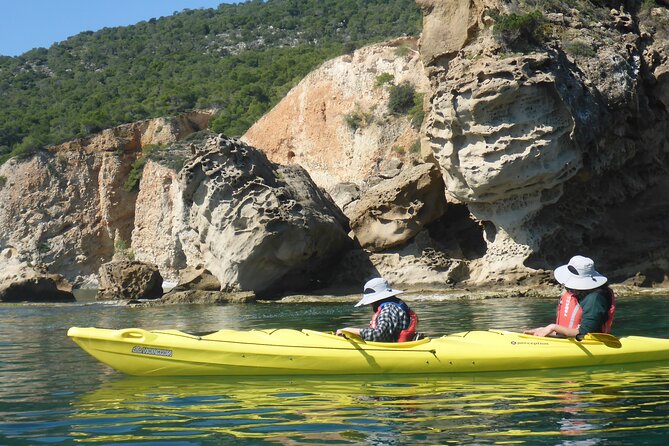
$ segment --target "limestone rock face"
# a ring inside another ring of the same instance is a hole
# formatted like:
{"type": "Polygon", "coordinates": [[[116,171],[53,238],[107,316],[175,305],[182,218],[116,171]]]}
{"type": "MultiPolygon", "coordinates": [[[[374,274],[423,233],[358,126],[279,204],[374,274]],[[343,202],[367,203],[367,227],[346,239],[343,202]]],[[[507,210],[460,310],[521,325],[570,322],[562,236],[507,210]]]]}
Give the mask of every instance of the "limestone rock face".
{"type": "Polygon", "coordinates": [[[115,249],[115,237],[129,245],[134,225],[136,191],[127,192],[123,187],[133,163],[146,145],[173,142],[205,127],[212,112],[204,110],[173,118],[148,120],[116,127],[88,137],[58,145],[25,158],[13,158],[0,166],[0,240],[0,248],[12,246],[27,260],[35,264],[43,264],[79,284],[96,284],[95,276],[101,264],[111,260],[115,249]]]}
{"type": "Polygon", "coordinates": [[[444,186],[439,169],[434,164],[426,163],[408,168],[395,178],[382,182],[368,190],[360,199],[350,213],[350,227],[361,246],[373,252],[381,251],[405,243],[419,232],[428,224],[442,216],[446,207],[444,192],[444,186]]]}
{"type": "Polygon", "coordinates": [[[17,254],[17,250],[13,248],[6,248],[0,254],[0,302],[75,302],[71,284],[61,275],[55,274],[49,274],[46,268],[32,266],[20,261],[17,254]]]}
{"type": "Polygon", "coordinates": [[[428,65],[432,65],[441,57],[457,53],[468,41],[481,23],[483,13],[485,9],[485,4],[491,2],[484,0],[453,0],[449,1],[435,0],[419,0],[415,2],[423,8],[424,16],[421,46],[420,50],[422,59],[428,65]]]}
{"type": "Polygon", "coordinates": [[[639,23],[640,35],[646,45],[643,54],[643,58],[645,63],[648,68],[648,81],[651,86],[653,95],[664,104],[665,108],[669,109],[669,4],[664,0],[664,8],[657,7],[649,8],[639,15],[639,23]]]}
{"type": "Polygon", "coordinates": [[[426,28],[420,49],[433,87],[430,97],[430,109],[425,124],[427,145],[442,169],[448,199],[465,204],[475,219],[481,222],[487,247],[484,257],[470,263],[470,283],[489,283],[523,276],[564,263],[574,254],[590,255],[611,278],[632,276],[639,270],[666,267],[668,229],[650,209],[665,209],[669,201],[669,188],[658,194],[669,167],[669,117],[664,99],[667,38],[665,8],[642,9],[635,17],[625,10],[595,6],[585,15],[573,9],[543,15],[552,29],[561,31],[547,36],[543,45],[513,51],[492,35],[493,14],[523,13],[518,6],[491,0],[469,2],[421,1],[426,6],[426,28]],[[463,24],[455,27],[447,20],[440,29],[438,19],[451,9],[463,24]],[[651,258],[646,264],[639,263],[638,258],[651,258]]]}
{"type": "MultiPolygon", "coordinates": [[[[180,270],[187,267],[186,252],[189,248],[182,245],[178,234],[186,230],[186,222],[183,216],[184,212],[182,197],[182,191],[176,171],[157,162],[148,161],[144,168],[139,190],[136,201],[134,225],[131,238],[132,251],[136,260],[151,263],[158,265],[164,278],[176,281],[179,277],[180,270]]],[[[196,252],[191,252],[191,258],[197,257],[196,252]]]]}
{"type": "Polygon", "coordinates": [[[338,292],[342,290],[349,293],[359,293],[362,284],[371,278],[381,276],[385,278],[395,286],[402,289],[443,289],[467,282],[470,277],[470,262],[445,250],[439,249],[439,243],[430,237],[429,231],[423,230],[405,244],[379,252],[370,253],[368,250],[356,249],[347,252],[332,273],[331,286],[338,292]]]}
{"type": "Polygon", "coordinates": [[[124,260],[120,261],[115,261],[104,264],[100,267],[99,276],[100,286],[96,299],[99,300],[123,300],[146,299],[158,299],[163,295],[162,288],[163,279],[158,270],[157,266],[136,261],[124,260]]]}
{"type": "Polygon", "coordinates": [[[398,85],[404,82],[410,83],[420,95],[430,88],[416,46],[416,39],[406,38],[359,49],[351,55],[342,56],[328,61],[308,75],[269,112],[249,129],[242,139],[265,153],[271,161],[282,164],[298,164],[308,171],[314,182],[330,193],[338,183],[353,183],[359,186],[379,173],[380,164],[385,160],[394,159],[405,163],[419,155],[419,130],[407,115],[394,115],[387,110],[391,83],[398,85]],[[377,79],[384,76],[391,78],[389,82],[379,84],[377,79]]]}
{"type": "Polygon", "coordinates": [[[346,232],[346,219],[332,202],[316,186],[305,171],[298,166],[281,166],[268,161],[265,155],[240,141],[219,136],[209,140],[203,147],[198,147],[194,156],[187,161],[179,174],[188,229],[179,234],[182,246],[189,246],[198,253],[197,258],[190,258],[193,254],[187,251],[188,264],[201,264],[215,275],[224,291],[245,291],[268,292],[289,289],[299,289],[309,285],[310,280],[350,244],[346,232]]]}
{"type": "Polygon", "coordinates": [[[553,75],[536,71],[541,64],[548,69],[549,58],[540,54],[515,59],[511,65],[508,61],[492,62],[480,67],[476,74],[488,78],[488,82],[480,82],[475,75],[467,76],[468,69],[457,66],[449,72],[448,83],[455,88],[449,93],[434,100],[433,122],[447,122],[448,126],[443,130],[434,124],[429,131],[430,138],[442,138],[446,141],[433,153],[445,172],[446,187],[449,193],[460,201],[481,205],[498,203],[506,199],[540,194],[542,190],[550,190],[576,173],[581,157],[570,137],[574,124],[567,104],[560,98],[553,75]],[[525,74],[530,70],[534,70],[531,79],[525,74]]]}

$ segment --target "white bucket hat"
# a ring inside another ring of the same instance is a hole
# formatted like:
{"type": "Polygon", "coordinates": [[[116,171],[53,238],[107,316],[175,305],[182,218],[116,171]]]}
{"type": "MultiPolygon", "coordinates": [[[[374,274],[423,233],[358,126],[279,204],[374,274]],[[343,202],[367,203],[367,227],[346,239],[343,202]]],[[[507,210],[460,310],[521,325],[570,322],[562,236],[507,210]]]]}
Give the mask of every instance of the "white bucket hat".
{"type": "Polygon", "coordinates": [[[607,282],[607,278],[595,270],[593,260],[589,258],[578,255],[571,258],[568,264],[556,268],[554,272],[555,279],[566,287],[577,290],[589,290],[597,288],[607,282]]]}
{"type": "Polygon", "coordinates": [[[392,289],[386,280],[382,278],[376,278],[369,280],[365,285],[363,298],[354,306],[357,307],[363,305],[370,304],[383,299],[394,296],[403,292],[404,291],[392,289]]]}

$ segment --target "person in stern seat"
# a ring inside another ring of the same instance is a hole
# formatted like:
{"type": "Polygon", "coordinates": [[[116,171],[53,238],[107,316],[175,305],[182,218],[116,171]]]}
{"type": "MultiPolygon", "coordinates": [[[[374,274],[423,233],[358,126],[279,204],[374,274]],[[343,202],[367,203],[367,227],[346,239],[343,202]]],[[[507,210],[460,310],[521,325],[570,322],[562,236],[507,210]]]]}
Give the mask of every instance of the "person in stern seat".
{"type": "Polygon", "coordinates": [[[416,332],[418,321],[417,315],[400,299],[395,297],[404,291],[392,289],[386,280],[382,278],[375,278],[370,280],[365,284],[363,298],[354,306],[370,305],[374,313],[369,328],[360,328],[348,327],[336,330],[336,334],[343,337],[348,332],[359,336],[366,341],[387,342],[402,342],[420,339],[423,335],[416,332]]]}
{"type": "Polygon", "coordinates": [[[615,311],[615,304],[614,293],[607,284],[607,278],[595,270],[594,263],[592,259],[578,255],[571,258],[568,264],[558,267],[554,272],[555,280],[564,286],[565,290],[559,299],[556,322],[547,326],[525,331],[525,333],[537,336],[554,336],[575,337],[579,340],[588,333],[610,333],[615,311]]]}

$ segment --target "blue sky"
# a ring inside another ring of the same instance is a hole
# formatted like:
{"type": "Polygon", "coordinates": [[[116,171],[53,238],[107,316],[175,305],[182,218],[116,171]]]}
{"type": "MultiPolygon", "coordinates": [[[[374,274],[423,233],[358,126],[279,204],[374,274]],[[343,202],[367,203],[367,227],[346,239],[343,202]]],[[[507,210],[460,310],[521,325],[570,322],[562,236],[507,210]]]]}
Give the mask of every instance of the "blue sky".
{"type": "Polygon", "coordinates": [[[9,56],[16,56],[36,47],[49,47],[54,43],[62,41],[83,31],[96,31],[105,27],[127,26],[141,21],[170,15],[174,12],[186,9],[214,8],[223,3],[242,3],[242,0],[112,0],[1,0],[0,5],[1,9],[0,20],[0,55],[9,56]]]}

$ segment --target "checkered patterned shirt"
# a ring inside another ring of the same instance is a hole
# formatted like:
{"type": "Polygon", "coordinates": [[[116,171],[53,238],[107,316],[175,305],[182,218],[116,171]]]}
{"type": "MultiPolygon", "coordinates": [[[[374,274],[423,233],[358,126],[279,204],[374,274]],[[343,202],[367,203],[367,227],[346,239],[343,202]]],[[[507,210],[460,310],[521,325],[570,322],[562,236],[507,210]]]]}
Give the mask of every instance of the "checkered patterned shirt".
{"type": "Polygon", "coordinates": [[[384,342],[397,342],[401,331],[410,327],[410,318],[409,314],[401,309],[398,305],[390,304],[382,304],[381,311],[376,320],[376,329],[366,328],[360,330],[360,335],[365,341],[384,342]]]}

